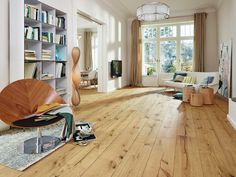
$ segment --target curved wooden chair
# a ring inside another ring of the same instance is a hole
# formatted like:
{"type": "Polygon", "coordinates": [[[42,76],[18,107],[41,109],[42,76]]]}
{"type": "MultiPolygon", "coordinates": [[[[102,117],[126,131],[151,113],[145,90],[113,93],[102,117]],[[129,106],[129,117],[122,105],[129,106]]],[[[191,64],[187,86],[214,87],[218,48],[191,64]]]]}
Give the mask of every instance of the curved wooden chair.
{"type": "Polygon", "coordinates": [[[59,117],[50,121],[38,122],[38,123],[33,120],[29,121],[30,120],[26,117],[36,112],[37,108],[42,105],[56,103],[65,104],[65,102],[55,91],[51,86],[47,84],[42,81],[30,79],[23,79],[25,80],[20,80],[12,83],[3,89],[0,94],[0,119],[7,124],[11,126],[19,127],[23,128],[30,127],[38,127],[38,136],[32,140],[26,140],[28,141],[32,141],[27,143],[33,143],[38,146],[33,148],[37,152],[31,152],[32,148],[26,152],[24,153],[41,153],[41,147],[44,141],[39,128],[40,127],[52,124],[61,120],[64,117],[59,117]],[[16,124],[16,122],[23,122],[20,124],[16,124]],[[37,140],[37,144],[35,143],[37,140]]]}
{"type": "Polygon", "coordinates": [[[40,106],[44,104],[48,104],[55,103],[65,104],[65,101],[59,96],[57,94],[53,88],[49,85],[45,83],[42,81],[30,79],[23,79],[25,80],[20,80],[12,83],[3,89],[0,94],[0,119],[7,124],[11,126],[14,126],[14,122],[22,119],[29,115],[34,114],[37,109],[40,106]]]}

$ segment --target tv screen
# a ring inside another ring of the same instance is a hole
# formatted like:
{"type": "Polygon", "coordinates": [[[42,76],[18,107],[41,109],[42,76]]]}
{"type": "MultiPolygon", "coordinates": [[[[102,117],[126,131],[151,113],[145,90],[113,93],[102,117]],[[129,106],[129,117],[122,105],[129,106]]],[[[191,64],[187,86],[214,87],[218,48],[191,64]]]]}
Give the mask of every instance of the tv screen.
{"type": "Polygon", "coordinates": [[[120,60],[112,60],[111,65],[111,77],[115,78],[116,77],[121,77],[122,75],[122,61],[120,60]]]}

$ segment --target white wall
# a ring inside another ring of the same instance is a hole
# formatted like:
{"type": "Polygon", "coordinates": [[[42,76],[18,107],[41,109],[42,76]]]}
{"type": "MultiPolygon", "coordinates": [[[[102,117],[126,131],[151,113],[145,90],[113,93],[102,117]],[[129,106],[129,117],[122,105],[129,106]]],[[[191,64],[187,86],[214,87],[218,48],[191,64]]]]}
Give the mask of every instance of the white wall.
{"type": "Polygon", "coordinates": [[[233,40],[233,61],[232,66],[233,72],[232,77],[233,85],[233,96],[236,97],[236,54],[236,30],[235,32],[236,26],[235,20],[236,14],[236,1],[234,0],[228,0],[226,1],[222,1],[222,2],[219,7],[217,16],[218,18],[217,24],[218,30],[218,44],[220,44],[223,42],[225,42],[231,39],[233,40]]]}
{"type": "Polygon", "coordinates": [[[79,35],[81,35],[81,37],[82,38],[78,39],[78,47],[80,48],[81,52],[81,54],[79,64],[79,71],[84,71],[85,69],[85,65],[84,50],[84,36],[85,32],[84,29],[79,29],[78,32],[79,35]]]}
{"type": "MultiPolygon", "coordinates": [[[[228,0],[226,1],[221,1],[221,3],[219,6],[217,16],[218,22],[217,20],[218,34],[218,44],[220,44],[229,40],[232,39],[233,43],[233,49],[232,78],[232,96],[236,98],[236,54],[236,30],[235,32],[236,26],[235,20],[236,14],[236,1],[234,0],[228,0]]],[[[229,101],[229,113],[228,118],[232,125],[236,128],[236,103],[231,101],[231,98],[229,101]]]]}
{"type": "MultiPolygon", "coordinates": [[[[8,61],[9,54],[8,53],[9,43],[8,39],[9,35],[8,30],[9,29],[8,24],[8,0],[1,0],[0,3],[0,40],[1,38],[0,47],[0,91],[9,83],[8,66],[9,66],[8,61]]],[[[1,121],[0,122],[0,131],[10,128],[6,124],[1,121]]]]}
{"type": "Polygon", "coordinates": [[[8,0],[1,0],[0,3],[0,40],[1,38],[0,47],[0,90],[1,90],[9,83],[8,66],[8,50],[9,46],[8,37],[9,36],[8,31],[9,27],[8,29],[8,0]]]}
{"type": "Polygon", "coordinates": [[[212,11],[214,12],[209,12],[206,21],[206,40],[205,65],[205,71],[208,72],[213,72],[218,71],[218,66],[219,62],[218,55],[218,49],[217,30],[217,15],[216,11],[212,11]]]}

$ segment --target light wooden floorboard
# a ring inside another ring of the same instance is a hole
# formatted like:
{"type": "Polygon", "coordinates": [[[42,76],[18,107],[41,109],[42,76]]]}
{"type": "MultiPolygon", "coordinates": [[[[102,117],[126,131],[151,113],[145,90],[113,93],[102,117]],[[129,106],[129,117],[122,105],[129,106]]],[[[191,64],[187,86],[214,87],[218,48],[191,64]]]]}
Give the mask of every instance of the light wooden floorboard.
{"type": "Polygon", "coordinates": [[[82,101],[78,111],[76,119],[85,121],[96,122],[94,129],[97,139],[85,147],[78,146],[70,142],[64,146],[23,172],[16,171],[0,165],[0,177],[236,177],[236,132],[227,120],[227,113],[228,105],[226,101],[216,98],[214,105],[199,107],[193,107],[186,103],[174,99],[167,94],[163,95],[160,88],[125,88],[114,92],[105,94],[101,93],[97,93],[93,90],[82,90],[81,95],[82,101]]]}

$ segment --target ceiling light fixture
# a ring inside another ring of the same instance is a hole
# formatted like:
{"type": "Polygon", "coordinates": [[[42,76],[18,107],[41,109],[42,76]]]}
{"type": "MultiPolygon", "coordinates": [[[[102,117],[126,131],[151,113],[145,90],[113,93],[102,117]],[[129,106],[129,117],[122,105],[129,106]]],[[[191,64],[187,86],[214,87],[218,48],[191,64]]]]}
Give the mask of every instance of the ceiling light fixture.
{"type": "Polygon", "coordinates": [[[158,2],[152,2],[154,3],[144,4],[137,8],[137,14],[138,20],[143,21],[155,21],[159,20],[168,19],[170,14],[170,9],[168,5],[164,3],[158,2]]]}

